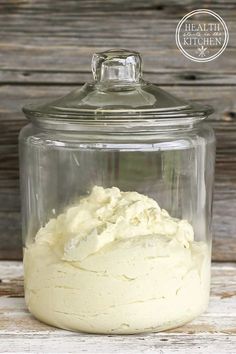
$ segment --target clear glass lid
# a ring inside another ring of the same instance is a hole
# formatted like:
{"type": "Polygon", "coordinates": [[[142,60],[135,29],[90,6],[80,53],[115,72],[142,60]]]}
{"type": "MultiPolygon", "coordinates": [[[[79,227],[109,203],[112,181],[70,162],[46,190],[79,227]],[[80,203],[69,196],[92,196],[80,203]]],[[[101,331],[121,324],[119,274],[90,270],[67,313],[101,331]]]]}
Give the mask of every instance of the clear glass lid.
{"type": "Polygon", "coordinates": [[[99,53],[93,55],[92,64],[92,70],[94,81],[91,83],[87,83],[81,88],[75,90],[63,97],[47,103],[39,105],[28,105],[22,109],[28,118],[47,123],[52,122],[76,123],[92,125],[107,124],[135,123],[139,122],[150,124],[186,124],[203,119],[213,111],[211,107],[194,104],[170,94],[155,85],[145,81],[142,78],[142,61],[138,52],[126,50],[110,50],[99,53]]]}

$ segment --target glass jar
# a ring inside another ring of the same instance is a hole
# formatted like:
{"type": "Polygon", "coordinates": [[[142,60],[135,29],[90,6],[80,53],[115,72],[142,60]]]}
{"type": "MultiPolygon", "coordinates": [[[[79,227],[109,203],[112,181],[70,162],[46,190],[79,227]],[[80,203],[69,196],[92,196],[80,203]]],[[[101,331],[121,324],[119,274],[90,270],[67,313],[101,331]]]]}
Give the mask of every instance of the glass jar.
{"type": "Polygon", "coordinates": [[[211,223],[215,144],[214,134],[211,128],[202,121],[212,112],[211,108],[196,105],[171,95],[156,86],[141,80],[141,60],[138,53],[122,50],[111,50],[94,55],[92,65],[94,81],[60,99],[41,105],[32,105],[24,108],[24,112],[31,122],[20,132],[20,158],[24,252],[25,297],[29,311],[41,321],[60,328],[97,333],[133,333],[164,330],[181,325],[191,320],[206,310],[209,297],[211,251],[211,223]]]}

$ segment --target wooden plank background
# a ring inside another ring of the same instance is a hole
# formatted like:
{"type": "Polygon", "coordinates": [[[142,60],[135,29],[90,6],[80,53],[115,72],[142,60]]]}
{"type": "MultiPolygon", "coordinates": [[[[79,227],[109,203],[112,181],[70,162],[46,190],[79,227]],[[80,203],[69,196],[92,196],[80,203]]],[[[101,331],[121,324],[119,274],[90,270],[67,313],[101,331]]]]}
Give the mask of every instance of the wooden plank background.
{"type": "Polygon", "coordinates": [[[90,60],[94,52],[116,47],[134,49],[140,51],[143,57],[145,78],[156,83],[167,90],[182,97],[213,105],[216,111],[209,121],[215,129],[217,137],[216,175],[213,228],[214,232],[213,259],[217,261],[236,261],[236,146],[236,10],[235,0],[214,0],[210,1],[144,0],[129,1],[125,0],[54,0],[0,0],[0,259],[21,259],[20,212],[18,169],[17,136],[21,127],[26,124],[26,120],[21,112],[21,108],[26,102],[41,98],[55,97],[64,94],[75,87],[90,79],[90,60]],[[177,23],[186,13],[197,8],[207,8],[217,12],[226,22],[229,29],[230,39],[226,51],[217,59],[208,63],[195,63],[184,57],[176,47],[174,36],[177,23]]]}

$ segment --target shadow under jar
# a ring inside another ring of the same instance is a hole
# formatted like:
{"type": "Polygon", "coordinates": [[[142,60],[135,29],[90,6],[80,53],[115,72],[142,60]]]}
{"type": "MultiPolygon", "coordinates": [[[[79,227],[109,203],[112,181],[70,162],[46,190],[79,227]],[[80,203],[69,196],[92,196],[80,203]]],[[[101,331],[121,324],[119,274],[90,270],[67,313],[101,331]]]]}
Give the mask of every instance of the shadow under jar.
{"type": "Polygon", "coordinates": [[[24,108],[24,112],[31,122],[20,132],[20,149],[22,206],[24,253],[25,299],[29,310],[36,318],[48,324],[65,329],[98,333],[133,333],[164,330],[181,325],[191,320],[206,310],[209,298],[211,247],[211,216],[215,150],[215,141],[212,129],[202,121],[212,112],[211,108],[196,105],[171,95],[154,85],[141,80],[141,60],[138,53],[124,50],[110,50],[93,56],[92,67],[94,81],[60,99],[39,106],[33,105],[24,108]]]}

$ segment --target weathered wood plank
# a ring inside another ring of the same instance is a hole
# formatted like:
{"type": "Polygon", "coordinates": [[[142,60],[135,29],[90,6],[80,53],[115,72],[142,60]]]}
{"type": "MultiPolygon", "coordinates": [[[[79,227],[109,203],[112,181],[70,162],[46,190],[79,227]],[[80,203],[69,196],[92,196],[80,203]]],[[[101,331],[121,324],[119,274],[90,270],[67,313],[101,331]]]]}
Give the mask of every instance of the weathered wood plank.
{"type": "MultiPolygon", "coordinates": [[[[85,9],[86,13],[88,9],[93,13],[106,13],[110,11],[115,12],[124,12],[139,11],[142,13],[145,11],[151,11],[155,10],[157,11],[167,9],[170,11],[170,15],[174,16],[178,12],[185,8],[189,9],[196,6],[195,0],[183,0],[180,4],[174,0],[170,0],[166,3],[159,0],[149,0],[145,2],[141,0],[137,0],[134,2],[128,2],[125,0],[112,0],[108,1],[104,0],[82,0],[78,1],[74,0],[67,0],[66,4],[63,0],[57,0],[57,14],[69,13],[74,16],[77,14],[76,9],[81,11],[85,9]]],[[[36,9],[37,13],[50,14],[55,12],[55,8],[54,4],[45,0],[31,0],[30,2],[26,0],[21,0],[10,2],[6,0],[1,0],[2,9],[9,12],[9,10],[31,14],[32,8],[36,9]]],[[[211,6],[230,12],[231,8],[235,8],[235,4],[234,0],[211,0],[211,6]]],[[[206,0],[199,0],[198,4],[200,8],[206,5],[206,0]]]]}
{"type": "MultiPolygon", "coordinates": [[[[144,69],[150,73],[164,69],[173,71],[174,70],[181,69],[183,78],[184,72],[201,70],[203,72],[210,72],[221,71],[225,67],[226,73],[224,84],[228,84],[227,77],[232,71],[233,77],[229,80],[235,84],[235,64],[234,59],[236,51],[235,47],[228,47],[224,53],[217,59],[208,63],[198,63],[191,61],[184,57],[176,47],[174,39],[175,29],[177,25],[177,21],[166,26],[170,30],[163,39],[157,29],[157,32],[153,39],[148,37],[145,31],[141,39],[139,34],[136,38],[123,38],[119,35],[115,33],[111,38],[95,38],[91,33],[91,38],[77,39],[78,33],[75,31],[73,43],[70,37],[64,39],[58,38],[53,38],[50,32],[43,37],[38,39],[33,36],[33,40],[28,36],[23,36],[23,40],[18,34],[17,46],[14,34],[10,37],[4,32],[0,33],[4,40],[0,41],[1,59],[1,68],[8,71],[13,69],[26,74],[21,75],[22,82],[27,81],[27,71],[44,71],[46,67],[48,71],[70,71],[72,67],[79,72],[78,74],[75,73],[76,82],[80,82],[85,81],[79,76],[81,71],[87,71],[90,66],[91,57],[94,52],[106,50],[110,48],[127,48],[139,51],[142,55],[145,64],[144,69]],[[162,38],[163,44],[159,43],[162,38]]],[[[188,75],[187,78],[194,82],[194,78],[188,75]]],[[[236,30],[230,33],[234,38],[236,30]]],[[[157,26],[156,21],[149,26],[157,26]]],[[[105,28],[103,32],[108,32],[110,28],[105,28]]],[[[137,27],[131,30],[137,33],[137,27]]],[[[123,27],[127,26],[125,21],[123,27]]],[[[102,24],[106,21],[103,19],[102,24]]],[[[113,26],[112,22],[109,27],[113,26]]],[[[1,76],[4,74],[3,70],[1,76]]]]}
{"type": "Polygon", "coordinates": [[[0,212],[0,259],[22,259],[22,250],[21,229],[20,212],[18,211],[16,212],[0,212]]]}
{"type": "MultiPolygon", "coordinates": [[[[218,82],[222,82],[226,84],[235,83],[235,77],[236,25],[234,20],[236,10],[235,1],[214,1],[205,5],[205,1],[199,1],[198,6],[207,7],[220,13],[227,23],[230,33],[230,43],[226,51],[216,60],[206,63],[195,63],[185,58],[176,47],[174,36],[177,23],[186,13],[196,8],[196,4],[193,0],[180,3],[173,1],[140,1],[136,3],[123,1],[98,1],[89,2],[76,0],[67,2],[57,1],[57,16],[52,16],[55,12],[55,4],[48,1],[23,1],[0,3],[0,28],[1,40],[0,44],[1,56],[1,78],[3,82],[38,80],[42,83],[47,75],[46,82],[63,79],[60,72],[64,73],[69,72],[69,80],[79,80],[80,72],[88,72],[91,54],[95,51],[115,47],[125,47],[138,50],[143,54],[146,72],[152,72],[180,70],[180,82],[190,81],[195,82],[194,75],[187,73],[184,79],[185,71],[201,71],[207,74],[203,81],[209,82],[206,76],[217,76],[225,70],[226,75],[220,78],[218,82]],[[70,74],[72,70],[79,71],[74,76],[70,74]],[[42,73],[41,79],[37,73],[42,73]],[[30,78],[32,72],[35,77],[30,78]],[[14,70],[16,75],[14,80],[14,70]]],[[[199,83],[202,77],[200,73],[199,83]]],[[[212,78],[214,83],[217,79],[212,78]]],[[[167,75],[166,80],[170,80],[167,75]]]]}
{"type": "Polygon", "coordinates": [[[208,311],[197,319],[186,325],[169,331],[155,334],[143,334],[130,336],[92,335],[63,331],[46,325],[34,319],[27,311],[23,299],[18,297],[23,295],[22,278],[22,262],[0,262],[1,285],[0,294],[5,295],[0,297],[0,324],[1,352],[19,352],[68,353],[72,352],[83,353],[161,353],[182,353],[187,352],[200,353],[235,354],[236,346],[236,304],[235,300],[236,292],[236,264],[222,264],[216,263],[212,265],[212,288],[210,304],[208,311]]]}
{"type": "MultiPolygon", "coordinates": [[[[228,72],[226,68],[221,73],[219,70],[215,71],[207,72],[196,67],[191,70],[183,68],[170,69],[166,68],[160,69],[158,62],[153,64],[158,68],[152,67],[150,62],[148,66],[144,64],[144,70],[143,75],[145,80],[158,83],[158,85],[191,85],[198,86],[205,85],[209,86],[220,85],[236,85],[236,72],[228,72]]],[[[58,70],[50,70],[46,68],[44,70],[14,69],[5,69],[0,67],[0,84],[28,84],[35,85],[39,84],[46,85],[44,84],[79,85],[85,82],[91,81],[90,63],[88,61],[87,67],[80,71],[76,68],[69,70],[62,69],[58,70]]],[[[88,57],[91,58],[91,53],[88,53],[88,57]]]]}
{"type": "Polygon", "coordinates": [[[0,297],[2,296],[17,297],[24,297],[23,278],[23,267],[22,262],[12,262],[6,261],[4,262],[0,261],[0,297]]]}
{"type": "Polygon", "coordinates": [[[71,333],[67,334],[61,331],[56,335],[49,332],[42,335],[25,334],[22,339],[22,333],[13,336],[1,335],[2,349],[4,353],[69,353],[110,354],[112,353],[117,354],[148,354],[152,353],[161,354],[181,354],[191,352],[195,354],[210,354],[214,353],[221,354],[235,354],[236,344],[236,337],[225,335],[209,335],[205,334],[197,335],[179,335],[153,334],[134,336],[100,336],[71,333]]]}

